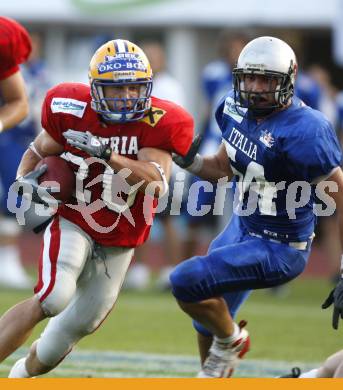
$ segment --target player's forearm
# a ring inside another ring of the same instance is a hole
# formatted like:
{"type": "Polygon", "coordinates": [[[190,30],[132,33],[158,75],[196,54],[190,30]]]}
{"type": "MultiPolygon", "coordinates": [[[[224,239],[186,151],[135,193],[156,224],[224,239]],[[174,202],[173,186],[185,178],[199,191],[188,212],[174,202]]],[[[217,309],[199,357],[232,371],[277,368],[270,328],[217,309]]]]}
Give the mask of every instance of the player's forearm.
{"type": "Polygon", "coordinates": [[[24,154],[18,168],[17,173],[17,178],[25,175],[33,170],[36,166],[40,159],[32,150],[28,149],[24,154]]]}
{"type": "Polygon", "coordinates": [[[1,124],[0,127],[2,127],[2,131],[9,129],[15,126],[21,122],[28,115],[29,109],[27,100],[23,98],[9,102],[4,105],[0,108],[0,120],[1,124]]]}
{"type": "Polygon", "coordinates": [[[147,193],[152,196],[157,197],[164,191],[164,188],[161,176],[159,172],[156,168],[151,162],[138,160],[133,160],[123,156],[113,153],[108,163],[116,172],[126,168],[130,170],[131,174],[127,177],[127,181],[130,185],[134,185],[143,182],[139,188],[139,192],[147,193]]]}
{"type": "Polygon", "coordinates": [[[233,176],[232,172],[229,170],[228,165],[224,167],[217,155],[212,155],[214,156],[202,157],[202,164],[200,170],[197,172],[191,172],[197,176],[201,178],[212,182],[216,182],[220,179],[227,176],[230,181],[233,176]]]}

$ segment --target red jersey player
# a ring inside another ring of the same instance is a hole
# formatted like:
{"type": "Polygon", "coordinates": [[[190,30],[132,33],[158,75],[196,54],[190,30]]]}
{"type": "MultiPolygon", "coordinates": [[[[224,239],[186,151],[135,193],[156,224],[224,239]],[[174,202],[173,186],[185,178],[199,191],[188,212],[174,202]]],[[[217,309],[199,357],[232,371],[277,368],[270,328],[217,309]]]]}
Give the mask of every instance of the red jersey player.
{"type": "MultiPolygon", "coordinates": [[[[18,124],[28,115],[29,105],[24,82],[19,65],[27,60],[31,52],[31,41],[28,32],[17,22],[11,19],[0,16],[0,133],[11,129],[18,124]]],[[[9,185],[14,178],[16,166],[11,169],[7,169],[8,160],[5,164],[6,157],[1,159],[0,166],[0,177],[2,192],[0,199],[0,266],[1,270],[0,279],[0,286],[8,288],[29,288],[32,284],[21,263],[17,245],[19,230],[18,226],[12,217],[7,216],[7,203],[9,199],[8,190],[9,185]]],[[[2,147],[10,149],[8,153],[13,157],[11,162],[17,162],[17,155],[22,151],[15,147],[13,149],[12,134],[6,135],[0,134],[2,147]]]]}
{"type": "Polygon", "coordinates": [[[35,290],[35,296],[11,309],[0,320],[0,360],[5,358],[24,342],[33,327],[44,318],[52,317],[40,339],[32,346],[27,357],[19,360],[12,368],[9,377],[31,377],[50,371],[67,355],[78,340],[92,332],[100,325],[114,305],[135,248],[147,238],[157,198],[167,190],[171,167],[171,152],[185,155],[190,147],[193,136],[193,120],[187,112],[173,103],[151,97],[152,83],[152,73],[149,62],[144,53],[137,45],[125,40],[114,40],[106,43],[96,51],[90,63],[89,74],[90,86],[74,83],[60,84],[49,91],[43,104],[42,123],[44,130],[34,141],[24,156],[18,170],[19,181],[32,184],[32,199],[39,200],[37,178],[42,170],[32,171],[39,160],[48,155],[60,155],[68,161],[77,174],[76,200],[71,204],[61,206],[53,220],[45,230],[39,271],[40,277],[35,290]],[[126,193],[125,201],[117,191],[126,193]]]}
{"type": "Polygon", "coordinates": [[[28,102],[25,90],[25,85],[19,67],[19,65],[27,60],[31,52],[31,42],[28,32],[20,24],[13,20],[5,17],[0,17],[0,91],[2,104],[0,107],[0,132],[13,127],[23,120],[28,113],[28,102]]]}

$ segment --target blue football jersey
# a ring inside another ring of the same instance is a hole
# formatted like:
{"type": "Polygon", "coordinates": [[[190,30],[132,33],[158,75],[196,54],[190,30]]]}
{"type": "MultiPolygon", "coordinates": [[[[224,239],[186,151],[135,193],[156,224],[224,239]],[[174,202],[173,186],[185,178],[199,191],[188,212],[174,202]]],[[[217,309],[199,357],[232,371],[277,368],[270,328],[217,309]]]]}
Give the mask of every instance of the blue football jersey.
{"type": "Polygon", "coordinates": [[[232,170],[237,177],[236,205],[235,212],[239,214],[245,227],[253,233],[285,242],[306,240],[312,235],[316,221],[316,217],[313,211],[314,187],[313,182],[320,177],[328,175],[336,167],[340,165],[342,154],[336,135],[330,123],[320,112],[305,105],[295,96],[289,108],[275,113],[259,123],[248,115],[246,108],[237,108],[232,92],[219,103],[216,113],[216,120],[222,132],[222,139],[229,157],[232,170]]]}

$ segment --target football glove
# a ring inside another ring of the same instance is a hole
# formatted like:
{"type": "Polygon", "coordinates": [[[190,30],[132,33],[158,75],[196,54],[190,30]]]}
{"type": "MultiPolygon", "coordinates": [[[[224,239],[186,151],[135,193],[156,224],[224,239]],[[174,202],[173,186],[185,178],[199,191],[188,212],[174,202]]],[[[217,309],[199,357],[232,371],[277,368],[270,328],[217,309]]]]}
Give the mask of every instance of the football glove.
{"type": "MultiPolygon", "coordinates": [[[[44,192],[45,192],[52,196],[55,192],[59,192],[59,187],[50,187],[40,186],[38,182],[39,177],[45,173],[48,165],[44,164],[37,169],[36,169],[28,173],[24,176],[17,179],[16,182],[18,186],[18,195],[22,196],[28,199],[31,198],[32,202],[38,203],[47,206],[51,205],[51,200],[48,198],[44,198],[44,192]]],[[[54,199],[53,202],[62,203],[54,199]]]]}
{"type": "Polygon", "coordinates": [[[112,151],[109,145],[103,143],[99,140],[97,136],[93,136],[89,131],[85,132],[77,131],[70,129],[63,133],[63,136],[67,139],[67,143],[76,148],[82,150],[86,152],[91,156],[100,158],[106,161],[109,161],[112,151]]]}
{"type": "Polygon", "coordinates": [[[339,318],[340,316],[343,320],[343,279],[340,279],[340,280],[337,285],[330,293],[323,304],[322,305],[322,309],[326,309],[327,308],[333,304],[333,308],[332,325],[334,329],[338,329],[339,318]]]}
{"type": "Polygon", "coordinates": [[[182,168],[186,169],[187,168],[194,162],[194,159],[199,149],[202,139],[202,137],[199,133],[194,139],[188,152],[185,156],[181,156],[174,153],[172,158],[175,163],[182,168]]]}

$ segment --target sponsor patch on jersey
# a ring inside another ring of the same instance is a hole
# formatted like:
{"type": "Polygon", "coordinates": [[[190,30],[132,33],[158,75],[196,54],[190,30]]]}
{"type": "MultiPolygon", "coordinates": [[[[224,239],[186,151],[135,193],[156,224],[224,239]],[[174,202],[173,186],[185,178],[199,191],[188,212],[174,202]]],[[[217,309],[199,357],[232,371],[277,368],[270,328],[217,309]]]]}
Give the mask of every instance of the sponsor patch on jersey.
{"type": "Polygon", "coordinates": [[[153,107],[149,110],[148,114],[140,121],[144,122],[153,127],[155,127],[160,120],[166,113],[166,111],[159,108],[153,107]]]}
{"type": "Polygon", "coordinates": [[[268,130],[262,130],[259,139],[263,144],[269,148],[271,148],[273,145],[275,141],[274,137],[272,136],[271,132],[268,132],[268,130]]]}
{"type": "Polygon", "coordinates": [[[236,102],[235,101],[232,97],[227,97],[225,101],[224,110],[223,109],[224,114],[228,115],[233,118],[236,122],[241,123],[247,110],[247,108],[242,108],[238,107],[236,102]]]}
{"type": "Polygon", "coordinates": [[[87,105],[87,103],[85,102],[69,98],[53,98],[51,104],[51,111],[54,113],[62,113],[69,114],[82,118],[84,114],[85,109],[87,105]]]}

